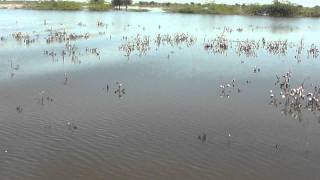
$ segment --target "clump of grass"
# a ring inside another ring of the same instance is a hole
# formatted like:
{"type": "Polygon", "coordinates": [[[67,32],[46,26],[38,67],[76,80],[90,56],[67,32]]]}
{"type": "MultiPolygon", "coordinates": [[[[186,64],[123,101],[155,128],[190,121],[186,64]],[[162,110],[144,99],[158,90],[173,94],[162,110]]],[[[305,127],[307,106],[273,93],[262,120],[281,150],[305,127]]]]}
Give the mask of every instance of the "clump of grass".
{"type": "Polygon", "coordinates": [[[46,1],[44,2],[40,2],[30,3],[25,6],[25,8],[29,9],[40,10],[81,10],[83,6],[83,3],[67,1],[46,1]]]}

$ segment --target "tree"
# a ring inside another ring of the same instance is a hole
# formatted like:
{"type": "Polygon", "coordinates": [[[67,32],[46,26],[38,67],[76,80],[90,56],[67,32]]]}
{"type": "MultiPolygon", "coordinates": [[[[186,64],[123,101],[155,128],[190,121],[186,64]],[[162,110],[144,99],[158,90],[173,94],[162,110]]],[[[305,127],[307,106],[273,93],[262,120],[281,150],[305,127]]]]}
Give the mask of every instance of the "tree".
{"type": "Polygon", "coordinates": [[[119,11],[122,4],[122,0],[112,0],[112,4],[114,7],[118,7],[119,11]]]}
{"type": "Polygon", "coordinates": [[[132,4],[132,0],[123,0],[123,4],[125,5],[127,11],[128,5],[130,5],[132,4]]]}
{"type": "Polygon", "coordinates": [[[104,4],[104,0],[90,0],[90,3],[98,3],[101,4],[99,3],[104,4]]]}

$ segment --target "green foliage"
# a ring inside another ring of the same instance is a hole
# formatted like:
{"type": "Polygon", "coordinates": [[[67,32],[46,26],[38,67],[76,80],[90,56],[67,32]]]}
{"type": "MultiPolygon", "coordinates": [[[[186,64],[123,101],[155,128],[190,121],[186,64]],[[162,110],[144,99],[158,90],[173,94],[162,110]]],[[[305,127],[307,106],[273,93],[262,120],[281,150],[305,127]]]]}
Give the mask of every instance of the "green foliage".
{"type": "Polygon", "coordinates": [[[209,4],[204,5],[198,4],[185,5],[178,4],[170,5],[169,7],[165,7],[165,10],[169,12],[186,13],[192,13],[211,14],[241,14],[241,11],[239,7],[229,5],[221,4],[215,4],[211,3],[209,4]]]}
{"type": "Polygon", "coordinates": [[[301,13],[303,16],[310,17],[320,17],[320,7],[318,6],[316,6],[312,8],[302,8],[301,13]]]}
{"type": "Polygon", "coordinates": [[[90,4],[103,4],[106,2],[103,0],[90,0],[89,3],[90,4]]]}
{"type": "Polygon", "coordinates": [[[295,5],[290,3],[281,3],[277,0],[273,0],[273,4],[265,5],[260,5],[256,4],[246,5],[245,4],[241,5],[237,4],[233,5],[219,4],[210,3],[202,5],[196,4],[173,4],[169,6],[163,5],[164,10],[168,12],[183,13],[187,13],[210,14],[222,14],[245,15],[256,15],[260,16],[267,15],[265,16],[286,17],[320,17],[320,7],[318,6],[311,8],[304,7],[295,5]]]}
{"type": "Polygon", "coordinates": [[[300,9],[299,7],[289,3],[287,4],[281,3],[277,1],[274,1],[274,3],[270,5],[254,5],[246,6],[246,11],[244,11],[248,14],[255,15],[265,15],[283,17],[291,17],[298,16],[300,13],[300,9]]]}
{"type": "Polygon", "coordinates": [[[123,5],[132,5],[132,0],[122,0],[123,5]]]}
{"type": "Polygon", "coordinates": [[[219,4],[210,4],[208,7],[208,11],[212,13],[213,14],[241,14],[241,9],[239,7],[231,5],[219,4]]]}
{"type": "Polygon", "coordinates": [[[112,8],[111,4],[106,4],[102,2],[97,2],[95,3],[90,3],[88,6],[88,10],[93,11],[107,11],[112,9],[112,8]]]}
{"type": "Polygon", "coordinates": [[[139,1],[138,4],[139,6],[150,7],[159,7],[166,6],[170,6],[171,4],[170,2],[162,3],[158,3],[154,1],[139,1]]]}
{"type": "Polygon", "coordinates": [[[44,1],[46,2],[32,3],[27,5],[26,8],[38,10],[81,10],[83,4],[78,2],[64,1],[44,1]]]}
{"type": "Polygon", "coordinates": [[[122,0],[112,0],[112,6],[115,7],[119,7],[120,10],[120,6],[122,5],[122,0]]]}
{"type": "Polygon", "coordinates": [[[125,5],[127,10],[127,6],[132,4],[132,0],[112,0],[112,2],[111,2],[113,7],[118,7],[120,10],[120,6],[124,5],[124,7],[125,5]]]}
{"type": "MultiPolygon", "coordinates": [[[[153,1],[149,2],[145,1],[140,1],[138,6],[151,7],[162,7],[166,12],[185,13],[210,14],[223,14],[246,15],[256,15],[260,16],[264,15],[268,16],[285,17],[320,17],[320,6],[316,6],[312,8],[300,6],[289,3],[282,3],[277,0],[273,0],[273,4],[265,5],[252,4],[248,5],[242,4],[243,5],[238,4],[232,5],[209,3],[205,4],[193,3],[188,4],[168,3],[158,3],[153,1]]],[[[24,8],[30,9],[41,10],[77,10],[88,9],[94,11],[105,11],[110,10],[114,7],[118,7],[120,10],[120,6],[124,5],[126,6],[131,4],[133,0],[112,0],[112,4],[107,4],[102,0],[92,0],[88,3],[84,3],[68,1],[58,1],[50,0],[52,1],[36,2],[23,2],[24,8]]],[[[132,11],[148,11],[144,9],[143,10],[138,9],[140,10],[129,10],[132,11]]]]}

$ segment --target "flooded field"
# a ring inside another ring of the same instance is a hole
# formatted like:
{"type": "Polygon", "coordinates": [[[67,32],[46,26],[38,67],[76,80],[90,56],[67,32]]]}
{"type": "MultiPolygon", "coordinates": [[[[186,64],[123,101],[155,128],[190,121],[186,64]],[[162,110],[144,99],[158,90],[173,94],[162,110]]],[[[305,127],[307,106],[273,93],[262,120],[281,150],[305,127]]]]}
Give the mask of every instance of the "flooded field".
{"type": "Polygon", "coordinates": [[[71,12],[16,10],[0,10],[0,180],[31,180],[144,179],[197,179],[266,180],[301,179],[316,180],[320,178],[320,75],[319,38],[320,18],[279,18],[235,16],[187,15],[158,12],[71,12]]]}

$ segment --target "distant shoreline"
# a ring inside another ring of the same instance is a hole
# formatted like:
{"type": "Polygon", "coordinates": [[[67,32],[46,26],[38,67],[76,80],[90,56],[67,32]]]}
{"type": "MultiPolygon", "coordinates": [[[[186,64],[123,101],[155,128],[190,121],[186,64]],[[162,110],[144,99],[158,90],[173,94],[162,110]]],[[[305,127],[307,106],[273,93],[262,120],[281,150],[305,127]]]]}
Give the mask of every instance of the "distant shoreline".
{"type": "MultiPolygon", "coordinates": [[[[68,8],[60,7],[55,8],[49,7],[42,6],[44,7],[39,6],[40,3],[34,2],[22,2],[14,1],[12,2],[0,2],[0,9],[21,9],[40,10],[86,10],[90,10],[90,5],[92,4],[86,3],[75,3],[73,4],[78,5],[73,9],[69,9],[71,8],[67,7],[68,8]]],[[[127,11],[142,12],[154,11],[159,12],[165,12],[161,9],[163,8],[153,7],[143,7],[135,6],[131,5],[130,7],[129,5],[127,11]]],[[[97,10],[95,9],[92,11],[106,11],[113,10],[113,9],[111,6],[112,5],[104,4],[105,6],[109,6],[109,7],[97,10]]],[[[121,6],[121,10],[125,11],[125,7],[123,6],[121,6]]],[[[99,6],[100,8],[100,5],[96,5],[99,6]]],[[[116,9],[114,9],[114,10],[118,10],[116,9]]]]}
{"type": "Polygon", "coordinates": [[[16,3],[5,3],[1,2],[0,5],[0,9],[23,9],[24,7],[25,6],[21,3],[22,4],[16,3]]]}
{"type": "MultiPolygon", "coordinates": [[[[192,4],[162,3],[150,3],[146,2],[142,4],[129,5],[127,9],[123,6],[121,6],[121,11],[146,12],[150,11],[155,12],[180,13],[183,14],[202,14],[225,15],[241,15],[258,16],[281,17],[320,17],[320,6],[312,7],[305,7],[297,5],[280,3],[276,3],[268,5],[259,5],[255,4],[249,5],[243,5],[235,4],[237,5],[215,4],[198,4],[190,3],[192,4]]],[[[108,3],[86,3],[67,1],[47,1],[43,2],[33,1],[26,2],[12,1],[6,2],[0,2],[0,9],[20,9],[43,10],[70,10],[75,11],[82,10],[99,11],[103,11],[118,10],[112,7],[112,5],[108,3]]]]}

